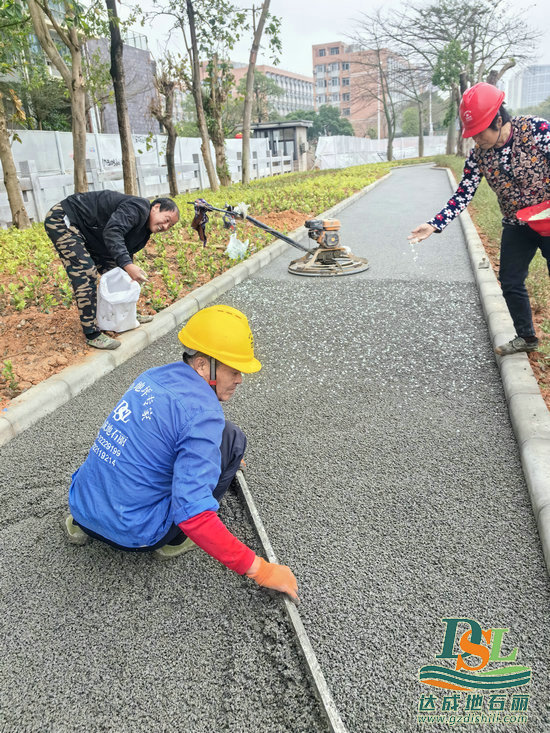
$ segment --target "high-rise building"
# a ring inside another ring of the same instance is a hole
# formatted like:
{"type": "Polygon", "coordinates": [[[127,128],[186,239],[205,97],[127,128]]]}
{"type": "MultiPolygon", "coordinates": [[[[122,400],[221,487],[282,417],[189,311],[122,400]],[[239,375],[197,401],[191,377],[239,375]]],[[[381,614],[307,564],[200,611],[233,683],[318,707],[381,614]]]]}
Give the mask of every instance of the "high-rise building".
{"type": "Polygon", "coordinates": [[[550,97],[550,65],[533,65],[521,70],[509,78],[506,84],[506,102],[508,107],[512,110],[517,111],[538,105],[545,100],[550,97]]]}
{"type": "MultiPolygon", "coordinates": [[[[133,134],[157,134],[162,131],[160,124],[151,113],[150,106],[157,93],[154,84],[155,63],[148,48],[147,37],[141,34],[132,34],[124,37],[123,59],[125,82],[126,99],[131,130],[133,134]]],[[[116,108],[111,94],[91,111],[91,123],[93,129],[106,133],[118,133],[118,126],[116,108]]],[[[104,38],[87,40],[86,51],[89,63],[93,63],[95,58],[100,63],[110,63],[110,40],[104,38]]],[[[110,84],[107,93],[113,89],[110,84]]]]}
{"type": "MultiPolygon", "coordinates": [[[[349,119],[357,136],[366,136],[371,129],[379,137],[385,137],[385,123],[377,98],[377,89],[373,89],[372,74],[368,69],[372,67],[375,52],[363,49],[340,42],[312,45],[312,58],[315,86],[315,105],[316,109],[325,104],[337,107],[343,117],[349,119]]],[[[388,63],[389,56],[386,52],[382,52],[383,63],[388,63]]]]}
{"type": "MultiPolygon", "coordinates": [[[[257,65],[256,70],[274,81],[284,92],[280,95],[274,95],[269,100],[278,114],[284,117],[288,113],[299,110],[314,110],[314,86],[312,77],[303,76],[280,68],[263,65],[257,65]]],[[[233,72],[236,86],[242,78],[246,76],[248,69],[248,64],[233,63],[233,72]]]]}

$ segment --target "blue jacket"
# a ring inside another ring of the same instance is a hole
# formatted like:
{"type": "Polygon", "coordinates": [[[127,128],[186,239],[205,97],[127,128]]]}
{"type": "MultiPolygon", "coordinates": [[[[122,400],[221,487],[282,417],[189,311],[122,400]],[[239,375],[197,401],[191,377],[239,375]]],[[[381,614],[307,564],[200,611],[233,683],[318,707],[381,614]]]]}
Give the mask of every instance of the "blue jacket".
{"type": "Polygon", "coordinates": [[[73,517],[86,528],[124,547],[150,546],[162,539],[173,523],[177,524],[207,510],[217,511],[219,506],[212,494],[219,479],[221,468],[220,444],[225,423],[224,413],[215,393],[205,380],[186,364],[181,362],[147,370],[136,379],[103,424],[85,462],[73,475],[69,495],[69,505],[73,517]]]}

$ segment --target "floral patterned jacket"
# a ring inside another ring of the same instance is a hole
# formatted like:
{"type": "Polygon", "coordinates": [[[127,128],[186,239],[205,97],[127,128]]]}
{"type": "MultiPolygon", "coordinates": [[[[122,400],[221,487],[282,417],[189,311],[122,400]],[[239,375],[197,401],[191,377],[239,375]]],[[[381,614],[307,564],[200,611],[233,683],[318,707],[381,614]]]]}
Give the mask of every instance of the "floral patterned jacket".
{"type": "Polygon", "coordinates": [[[543,119],[530,116],[519,116],[512,118],[512,133],[507,142],[501,147],[483,151],[476,145],[471,151],[464,165],[463,176],[457,189],[444,208],[428,223],[440,232],[471,202],[483,175],[497,196],[503,217],[502,224],[523,225],[516,217],[516,212],[520,209],[550,199],[550,123],[543,119]]]}

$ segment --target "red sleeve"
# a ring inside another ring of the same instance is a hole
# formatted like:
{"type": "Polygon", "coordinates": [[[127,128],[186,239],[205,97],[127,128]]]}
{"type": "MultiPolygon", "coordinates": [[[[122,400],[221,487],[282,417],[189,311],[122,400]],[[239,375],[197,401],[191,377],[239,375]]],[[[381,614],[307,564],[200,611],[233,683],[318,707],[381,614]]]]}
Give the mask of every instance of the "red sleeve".
{"type": "Polygon", "coordinates": [[[242,575],[252,566],[255,558],[255,553],[234,536],[225,526],[214,511],[207,510],[200,513],[182,522],[178,525],[185,534],[203,550],[230,569],[242,575]]]}

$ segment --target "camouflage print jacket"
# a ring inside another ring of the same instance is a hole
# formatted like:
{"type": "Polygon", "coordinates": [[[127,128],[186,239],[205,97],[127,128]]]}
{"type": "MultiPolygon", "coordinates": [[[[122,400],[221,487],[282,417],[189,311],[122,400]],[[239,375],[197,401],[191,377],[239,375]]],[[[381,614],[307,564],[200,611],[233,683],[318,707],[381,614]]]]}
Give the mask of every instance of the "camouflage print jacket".
{"type": "Polygon", "coordinates": [[[446,227],[471,201],[483,175],[497,196],[503,217],[502,223],[516,225],[524,223],[517,221],[516,212],[520,209],[550,199],[550,123],[544,119],[528,116],[519,116],[512,119],[512,131],[510,137],[502,147],[483,151],[475,145],[465,163],[463,176],[457,189],[446,205],[429,223],[439,231],[446,227]]]}

